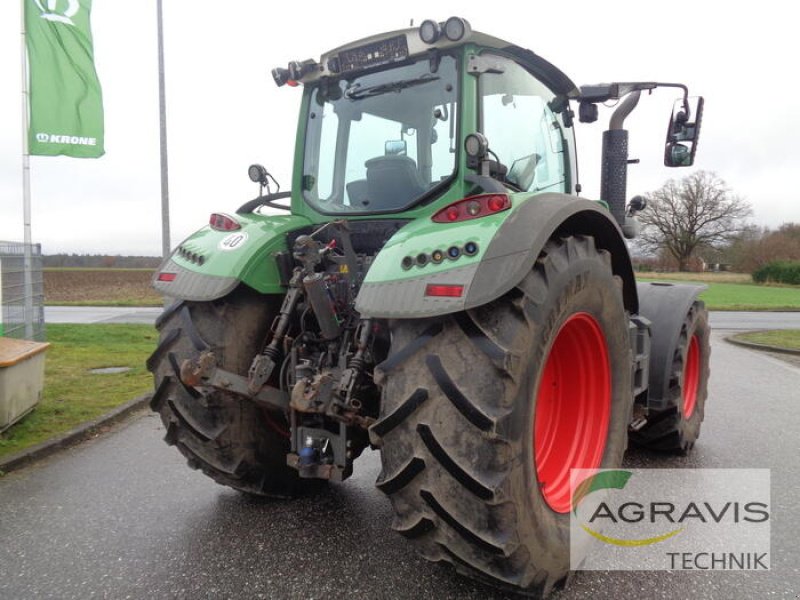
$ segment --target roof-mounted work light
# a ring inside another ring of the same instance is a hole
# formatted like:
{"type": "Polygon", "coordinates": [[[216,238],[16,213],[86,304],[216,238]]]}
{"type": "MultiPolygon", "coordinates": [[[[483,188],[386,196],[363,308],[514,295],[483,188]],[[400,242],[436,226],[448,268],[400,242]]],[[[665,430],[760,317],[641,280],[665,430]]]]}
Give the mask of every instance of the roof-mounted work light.
{"type": "Polygon", "coordinates": [[[419,29],[419,33],[421,40],[427,44],[433,44],[441,37],[442,31],[441,25],[436,21],[428,19],[422,22],[419,29]]]}
{"type": "Polygon", "coordinates": [[[465,19],[458,17],[449,17],[445,23],[444,28],[444,33],[448,40],[455,42],[461,40],[466,35],[469,25],[465,19]]]}

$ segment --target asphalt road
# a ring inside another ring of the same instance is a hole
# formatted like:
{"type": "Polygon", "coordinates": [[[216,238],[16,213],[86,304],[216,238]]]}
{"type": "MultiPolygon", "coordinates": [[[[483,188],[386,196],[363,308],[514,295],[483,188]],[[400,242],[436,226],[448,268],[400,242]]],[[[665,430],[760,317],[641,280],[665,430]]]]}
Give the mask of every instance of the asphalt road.
{"type": "MultiPolygon", "coordinates": [[[[75,307],[47,306],[45,310],[45,323],[135,323],[152,324],[163,309],[158,307],[75,307]]],[[[800,312],[742,312],[712,311],[709,316],[712,328],[719,329],[740,330],[800,328],[800,312]]]]}
{"type": "MultiPolygon", "coordinates": [[[[319,494],[291,502],[250,500],[188,469],[177,451],[161,442],[164,431],[158,419],[148,414],[133,419],[120,429],[26,469],[0,479],[0,598],[349,598],[503,598],[493,590],[459,576],[444,565],[431,564],[416,556],[404,539],[390,531],[390,504],[373,486],[379,470],[378,453],[368,453],[358,461],[354,477],[319,494]]],[[[662,457],[635,451],[626,457],[627,466],[715,467],[771,468],[772,485],[772,570],[768,572],[580,572],[567,590],[554,596],[559,600],[583,598],[797,598],[800,593],[800,496],[800,391],[800,370],[770,356],[727,344],[714,333],[710,395],[701,439],[691,457],[662,457]]]]}
{"type": "Polygon", "coordinates": [[[45,306],[45,323],[70,323],[83,324],[106,323],[128,323],[153,324],[163,309],[158,307],[85,307],[63,306],[45,306]]]}
{"type": "Polygon", "coordinates": [[[748,312],[726,311],[710,311],[710,324],[713,330],[746,330],[769,329],[800,329],[800,312],[748,312]]]}

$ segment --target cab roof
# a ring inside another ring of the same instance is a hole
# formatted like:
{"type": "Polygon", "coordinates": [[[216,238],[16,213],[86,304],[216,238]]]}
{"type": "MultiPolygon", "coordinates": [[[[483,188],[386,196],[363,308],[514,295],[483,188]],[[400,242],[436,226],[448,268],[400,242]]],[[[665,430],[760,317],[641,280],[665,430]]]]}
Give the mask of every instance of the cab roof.
{"type": "MultiPolygon", "coordinates": [[[[402,51],[407,51],[402,60],[424,56],[434,49],[445,50],[469,44],[500,51],[512,57],[522,66],[546,85],[555,93],[571,99],[580,96],[580,90],[568,76],[548,61],[531,51],[498,38],[472,30],[466,22],[466,29],[462,38],[452,41],[443,35],[433,43],[425,43],[421,38],[419,28],[408,28],[379,34],[348,43],[323,54],[318,64],[311,60],[301,63],[306,66],[303,77],[298,80],[307,84],[324,77],[339,76],[343,73],[342,69],[343,57],[349,57],[361,51],[367,56],[372,55],[371,50],[387,44],[400,45],[402,51]]],[[[352,68],[346,72],[357,72],[393,62],[400,59],[390,59],[383,62],[379,61],[362,69],[352,68]]]]}

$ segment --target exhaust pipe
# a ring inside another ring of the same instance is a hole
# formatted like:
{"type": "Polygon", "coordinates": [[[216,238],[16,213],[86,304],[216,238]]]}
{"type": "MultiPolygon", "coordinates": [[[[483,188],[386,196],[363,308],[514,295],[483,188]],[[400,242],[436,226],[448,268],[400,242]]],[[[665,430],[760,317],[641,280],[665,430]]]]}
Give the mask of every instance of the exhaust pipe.
{"type": "Polygon", "coordinates": [[[608,130],[603,133],[601,183],[601,199],[608,203],[610,211],[620,226],[624,226],[627,182],[628,153],[628,131],[623,128],[624,121],[638,103],[641,92],[637,90],[630,93],[612,115],[608,130]]]}

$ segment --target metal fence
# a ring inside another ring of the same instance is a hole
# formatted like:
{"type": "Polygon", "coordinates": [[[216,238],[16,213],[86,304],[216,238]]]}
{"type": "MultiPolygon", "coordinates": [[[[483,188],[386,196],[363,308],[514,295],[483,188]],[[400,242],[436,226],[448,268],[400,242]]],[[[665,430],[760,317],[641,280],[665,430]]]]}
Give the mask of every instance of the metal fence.
{"type": "Polygon", "coordinates": [[[31,310],[32,334],[29,338],[45,342],[44,303],[43,261],[40,244],[31,245],[32,302],[26,303],[24,275],[25,247],[23,243],[7,242],[0,241],[0,336],[12,337],[22,339],[26,338],[26,304],[31,310]]]}

